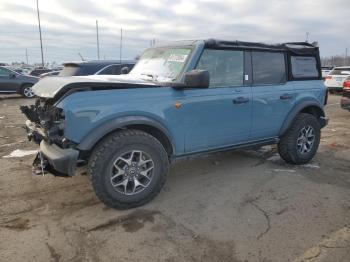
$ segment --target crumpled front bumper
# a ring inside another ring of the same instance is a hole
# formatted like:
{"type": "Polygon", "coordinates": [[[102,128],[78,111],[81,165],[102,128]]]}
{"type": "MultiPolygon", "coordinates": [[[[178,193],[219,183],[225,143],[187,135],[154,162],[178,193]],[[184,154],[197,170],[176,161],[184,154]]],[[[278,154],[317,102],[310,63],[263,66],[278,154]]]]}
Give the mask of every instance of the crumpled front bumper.
{"type": "Polygon", "coordinates": [[[71,148],[63,149],[58,146],[54,144],[50,144],[43,139],[40,143],[40,151],[41,157],[43,161],[40,161],[40,165],[45,165],[41,167],[55,175],[63,176],[67,175],[68,176],[74,176],[76,167],[79,155],[79,151],[71,148]]]}
{"type": "Polygon", "coordinates": [[[36,173],[40,174],[43,171],[47,171],[55,175],[60,176],[73,176],[75,173],[75,169],[77,165],[79,155],[79,151],[75,149],[71,148],[62,148],[55,144],[47,142],[45,139],[45,133],[41,129],[36,127],[31,121],[27,120],[26,123],[26,127],[28,135],[28,139],[40,144],[40,151],[37,156],[33,163],[34,168],[36,173]]]}

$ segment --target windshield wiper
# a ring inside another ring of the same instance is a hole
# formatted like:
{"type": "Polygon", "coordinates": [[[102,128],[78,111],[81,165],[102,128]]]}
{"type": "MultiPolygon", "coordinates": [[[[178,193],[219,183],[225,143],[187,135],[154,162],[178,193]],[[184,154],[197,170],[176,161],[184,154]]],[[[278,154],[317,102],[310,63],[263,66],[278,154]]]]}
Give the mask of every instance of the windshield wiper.
{"type": "Polygon", "coordinates": [[[158,76],[153,74],[147,73],[149,74],[145,73],[143,73],[139,75],[150,77],[152,80],[153,81],[157,81],[158,76]]]}

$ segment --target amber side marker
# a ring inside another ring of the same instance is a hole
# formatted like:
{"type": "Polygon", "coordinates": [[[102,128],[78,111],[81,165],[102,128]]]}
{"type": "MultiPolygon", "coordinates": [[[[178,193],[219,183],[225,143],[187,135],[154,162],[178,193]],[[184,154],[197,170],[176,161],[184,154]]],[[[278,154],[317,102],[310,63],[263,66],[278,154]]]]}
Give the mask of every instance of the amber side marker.
{"type": "Polygon", "coordinates": [[[180,102],[176,102],[175,105],[175,106],[177,109],[181,108],[182,104],[180,102]]]}

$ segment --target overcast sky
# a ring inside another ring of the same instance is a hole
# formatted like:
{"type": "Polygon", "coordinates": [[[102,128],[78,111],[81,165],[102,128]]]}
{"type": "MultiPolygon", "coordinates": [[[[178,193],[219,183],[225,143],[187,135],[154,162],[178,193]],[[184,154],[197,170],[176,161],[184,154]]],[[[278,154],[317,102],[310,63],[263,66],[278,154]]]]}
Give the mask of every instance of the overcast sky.
{"type": "MultiPolygon", "coordinates": [[[[79,52],[87,59],[97,59],[95,21],[99,20],[100,42],[100,53],[102,59],[119,59],[119,46],[120,28],[123,27],[123,50],[122,55],[124,59],[133,58],[150,45],[151,39],[161,41],[200,38],[218,38],[222,39],[265,42],[302,41],[306,39],[306,32],[310,32],[309,41],[319,41],[321,56],[343,55],[347,46],[350,50],[350,0],[222,0],[218,1],[208,0],[84,0],[39,0],[45,61],[59,62],[79,60],[79,52]]],[[[40,61],[40,48],[37,17],[35,0],[16,1],[12,0],[0,0],[0,62],[25,61],[25,49],[27,48],[30,63],[40,61]]]]}

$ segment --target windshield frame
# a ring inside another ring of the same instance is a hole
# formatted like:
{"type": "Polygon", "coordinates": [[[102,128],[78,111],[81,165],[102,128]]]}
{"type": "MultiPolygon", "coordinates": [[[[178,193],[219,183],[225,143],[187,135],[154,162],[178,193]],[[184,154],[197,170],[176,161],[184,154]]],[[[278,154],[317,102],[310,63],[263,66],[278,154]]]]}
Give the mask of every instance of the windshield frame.
{"type": "MultiPolygon", "coordinates": [[[[175,46],[170,45],[168,46],[158,46],[146,49],[142,54],[140,57],[140,58],[133,68],[130,72],[129,74],[132,75],[139,76],[142,74],[134,74],[132,73],[137,66],[143,55],[150,50],[165,49],[189,49],[190,51],[185,60],[180,71],[176,77],[172,81],[168,81],[174,83],[179,82],[182,80],[184,72],[186,71],[189,63],[189,61],[191,61],[195,48],[195,46],[193,45],[173,45],[175,46]]],[[[158,79],[152,79],[153,82],[155,82],[159,83],[160,82],[156,80],[158,79]]]]}

